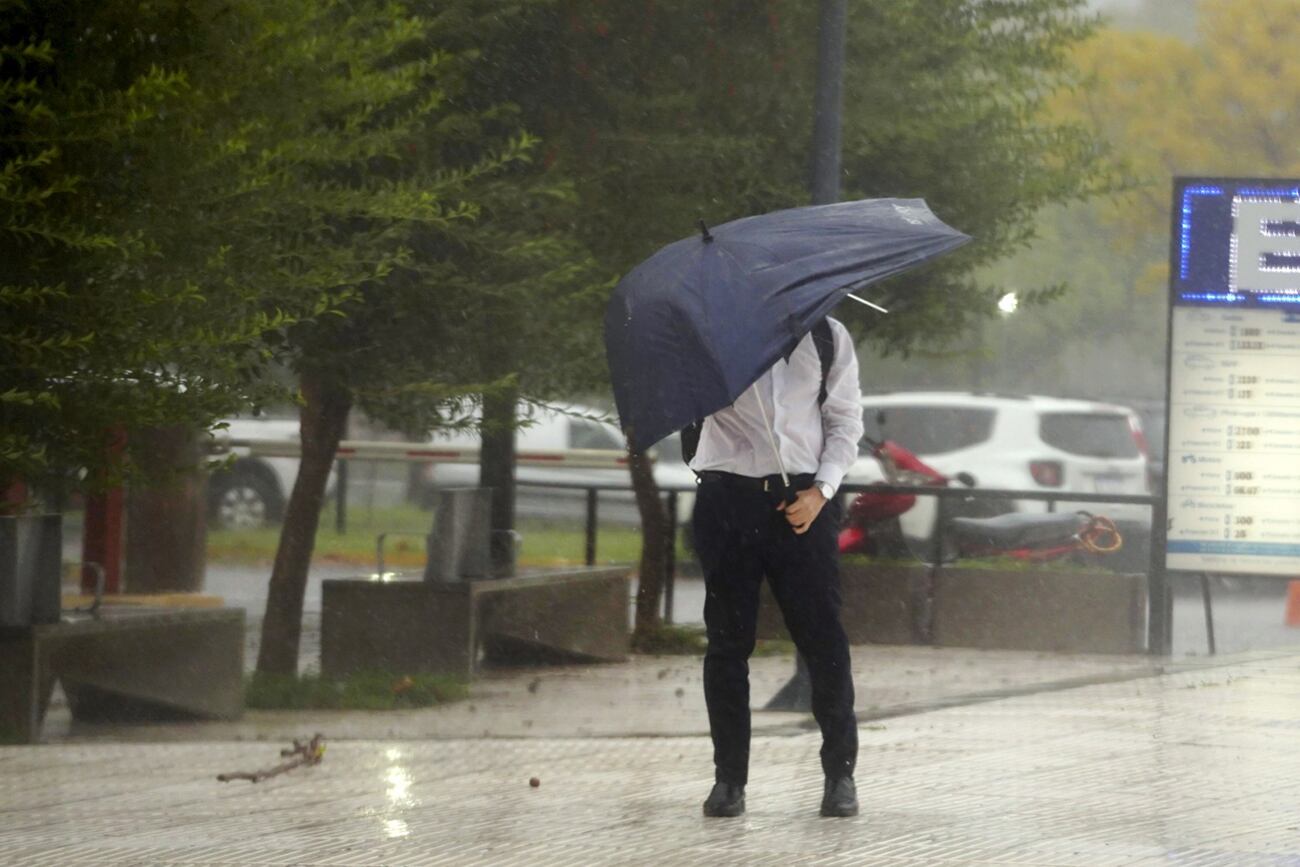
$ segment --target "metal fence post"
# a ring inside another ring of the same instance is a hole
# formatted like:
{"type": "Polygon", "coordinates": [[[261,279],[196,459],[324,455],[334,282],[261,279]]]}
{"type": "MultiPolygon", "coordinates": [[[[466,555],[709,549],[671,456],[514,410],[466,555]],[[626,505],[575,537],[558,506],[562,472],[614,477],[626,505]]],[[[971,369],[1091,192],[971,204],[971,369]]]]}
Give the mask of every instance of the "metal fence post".
{"type": "Polygon", "coordinates": [[[1172,652],[1172,598],[1165,562],[1167,531],[1166,502],[1163,498],[1156,498],[1152,506],[1151,545],[1148,578],[1148,652],[1152,655],[1166,656],[1172,652]]]}
{"type": "Polygon", "coordinates": [[[1209,655],[1216,655],[1216,646],[1212,610],[1211,590],[1209,573],[1201,572],[1200,577],[1203,601],[1208,651],[1209,655]]]}
{"type": "Polygon", "coordinates": [[[668,491],[667,496],[667,521],[665,563],[665,610],[664,617],[666,624],[673,625],[676,560],[676,541],[678,529],[677,516],[677,491],[668,491]]]}
{"type": "Polygon", "coordinates": [[[336,481],[336,532],[340,535],[346,534],[347,522],[347,497],[349,461],[345,459],[336,459],[337,476],[336,481]]]}
{"type": "Polygon", "coordinates": [[[933,535],[931,568],[926,572],[926,579],[920,604],[914,632],[920,643],[932,644],[934,628],[934,601],[939,573],[942,567],[944,534],[944,523],[948,515],[947,498],[942,495],[935,495],[937,499],[933,535]]]}
{"type": "Polygon", "coordinates": [[[586,492],[585,558],[586,565],[591,566],[595,565],[596,558],[597,515],[598,511],[597,501],[598,491],[594,488],[588,488],[586,492]]]}

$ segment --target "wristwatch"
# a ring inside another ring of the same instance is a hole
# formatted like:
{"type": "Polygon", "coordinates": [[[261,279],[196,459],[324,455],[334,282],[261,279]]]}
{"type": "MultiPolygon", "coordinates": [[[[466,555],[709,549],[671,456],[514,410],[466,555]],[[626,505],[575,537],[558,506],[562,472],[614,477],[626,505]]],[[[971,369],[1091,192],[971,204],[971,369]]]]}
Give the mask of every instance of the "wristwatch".
{"type": "Polygon", "coordinates": [[[827,501],[831,500],[835,492],[833,487],[827,482],[820,480],[815,480],[814,484],[819,490],[827,501]]]}

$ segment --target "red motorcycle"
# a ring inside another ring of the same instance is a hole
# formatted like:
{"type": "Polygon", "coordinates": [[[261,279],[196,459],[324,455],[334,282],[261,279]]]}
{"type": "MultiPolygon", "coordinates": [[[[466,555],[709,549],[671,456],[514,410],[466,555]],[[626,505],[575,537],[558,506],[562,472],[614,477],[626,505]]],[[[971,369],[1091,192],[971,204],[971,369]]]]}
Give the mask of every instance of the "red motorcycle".
{"type": "MultiPolygon", "coordinates": [[[[872,455],[880,465],[884,479],[882,483],[875,483],[852,500],[847,510],[844,525],[839,534],[839,550],[841,554],[860,553],[875,556],[901,556],[910,551],[898,519],[917,504],[917,494],[871,491],[871,487],[888,486],[947,487],[953,480],[926,464],[910,451],[890,440],[870,441],[872,455]]],[[[955,478],[973,487],[974,480],[964,473],[955,478]]]]}
{"type": "Polygon", "coordinates": [[[1122,546],[1121,537],[1112,520],[1084,512],[1056,513],[1022,513],[1004,500],[973,497],[947,498],[943,521],[923,521],[926,536],[908,536],[899,519],[915,507],[921,494],[870,490],[882,486],[949,487],[954,481],[973,489],[977,481],[966,472],[949,477],[921,461],[914,453],[892,441],[870,441],[873,455],[881,466],[884,481],[868,487],[851,502],[839,538],[840,554],[858,553],[881,557],[914,557],[925,561],[934,555],[933,533],[939,533],[941,560],[998,555],[1037,561],[1055,559],[1079,551],[1096,554],[1112,553],[1122,546]]]}

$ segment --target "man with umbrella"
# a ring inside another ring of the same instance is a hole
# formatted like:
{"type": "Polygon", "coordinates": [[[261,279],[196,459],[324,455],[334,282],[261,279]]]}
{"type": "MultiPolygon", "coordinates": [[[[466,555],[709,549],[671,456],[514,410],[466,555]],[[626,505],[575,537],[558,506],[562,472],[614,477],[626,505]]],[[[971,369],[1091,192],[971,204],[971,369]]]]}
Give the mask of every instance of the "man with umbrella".
{"type": "Polygon", "coordinates": [[[858,745],[849,649],[841,623],[837,546],[839,507],[833,495],[858,453],[857,444],[863,432],[857,362],[851,337],[840,322],[827,318],[833,350],[825,381],[813,333],[804,336],[787,360],[778,361],[731,405],[706,417],[691,466],[701,478],[693,520],[694,537],[706,584],[705,620],[709,642],[704,664],[704,687],[713,741],[716,782],[703,807],[707,816],[737,816],[743,813],[750,738],[748,659],[754,647],[759,590],[765,574],[811,678],[813,713],[823,735],[821,758],[825,779],[822,816],[852,816],[859,812],[853,778],[858,745]]]}
{"type": "Polygon", "coordinates": [[[827,315],[843,299],[853,290],[915,266],[971,240],[938,220],[920,199],[876,199],[792,209],[737,220],[668,245],[630,271],[616,287],[604,317],[606,350],[620,419],[632,450],[642,451],[669,434],[704,418],[693,466],[701,480],[693,519],[696,547],[705,573],[707,645],[704,683],[714,747],[715,784],[703,806],[708,816],[739,816],[744,812],[750,735],[748,657],[753,648],[759,584],[766,574],[811,677],[813,711],[823,733],[824,816],[854,816],[858,809],[854,782],[857,742],[848,646],[839,619],[840,600],[836,548],[838,509],[831,499],[855,457],[862,430],[857,361],[846,329],[827,315]]]}

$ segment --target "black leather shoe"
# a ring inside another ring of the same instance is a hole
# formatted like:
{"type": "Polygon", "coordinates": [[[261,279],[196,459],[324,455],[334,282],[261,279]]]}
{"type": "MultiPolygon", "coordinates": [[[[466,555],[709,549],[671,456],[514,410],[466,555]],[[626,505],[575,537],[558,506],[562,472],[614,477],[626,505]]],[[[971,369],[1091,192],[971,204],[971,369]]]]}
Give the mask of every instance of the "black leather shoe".
{"type": "Polygon", "coordinates": [[[717,781],[703,805],[703,814],[708,817],[737,817],[745,813],[745,805],[744,786],[717,781]]]}
{"type": "Polygon", "coordinates": [[[819,814],[825,817],[846,817],[858,815],[859,809],[856,793],[856,787],[852,777],[845,776],[837,778],[826,778],[824,793],[819,814]]]}

